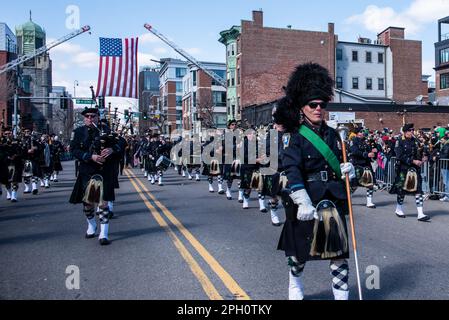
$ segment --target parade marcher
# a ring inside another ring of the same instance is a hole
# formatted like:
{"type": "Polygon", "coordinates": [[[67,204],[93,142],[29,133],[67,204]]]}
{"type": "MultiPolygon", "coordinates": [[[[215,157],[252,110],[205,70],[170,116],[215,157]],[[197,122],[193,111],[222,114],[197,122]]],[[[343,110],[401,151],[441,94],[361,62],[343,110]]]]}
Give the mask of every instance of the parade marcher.
{"type": "Polygon", "coordinates": [[[418,211],[418,221],[425,222],[430,220],[430,217],[423,213],[423,200],[421,168],[426,160],[427,156],[419,153],[419,148],[417,139],[414,136],[414,124],[405,124],[403,128],[403,137],[396,142],[395,150],[396,156],[396,179],[390,191],[390,194],[397,194],[397,200],[396,215],[400,218],[405,218],[406,216],[403,210],[403,205],[406,194],[410,194],[415,195],[417,209],[418,211]]]}
{"type": "Polygon", "coordinates": [[[22,175],[24,166],[23,153],[24,151],[21,145],[19,140],[13,137],[11,128],[8,127],[3,129],[4,135],[4,145],[6,153],[7,161],[8,174],[8,178],[6,186],[7,195],[7,199],[14,203],[18,201],[18,195],[19,185],[22,181],[22,175]]]}
{"type": "MultiPolygon", "coordinates": [[[[225,162],[223,168],[224,173],[223,174],[224,181],[226,181],[227,188],[226,192],[226,196],[228,200],[232,200],[232,187],[234,179],[240,179],[240,170],[241,164],[237,157],[237,141],[236,137],[233,137],[232,146],[231,150],[228,150],[225,145],[225,162]],[[228,155],[232,155],[233,163],[226,163],[228,155]]],[[[234,135],[238,129],[236,120],[229,120],[227,124],[227,129],[226,134],[234,135]]]]}
{"type": "Polygon", "coordinates": [[[51,142],[50,148],[51,150],[52,161],[53,167],[53,171],[50,178],[50,181],[57,182],[58,182],[58,176],[61,171],[63,171],[63,169],[61,161],[61,156],[64,152],[64,147],[59,138],[58,136],[55,136],[51,142]]]}
{"type": "Polygon", "coordinates": [[[46,133],[41,136],[40,146],[41,144],[40,160],[40,164],[42,172],[43,178],[44,186],[46,189],[50,188],[50,183],[49,185],[50,178],[53,173],[53,165],[50,145],[49,142],[49,137],[46,133]]]}
{"type": "Polygon", "coordinates": [[[95,217],[96,207],[101,210],[97,213],[99,216],[101,227],[99,239],[101,245],[107,245],[111,243],[108,238],[109,226],[109,218],[108,201],[115,201],[114,184],[114,161],[113,156],[121,152],[120,148],[116,143],[116,139],[109,139],[109,132],[99,128],[96,124],[99,114],[97,108],[87,108],[81,113],[84,117],[84,126],[77,128],[73,133],[70,145],[74,157],[80,161],[79,172],[70,200],[74,204],[83,203],[84,211],[88,224],[88,229],[86,233],[86,238],[90,239],[95,237],[97,225],[95,217]]]}
{"type": "Polygon", "coordinates": [[[336,131],[328,126],[324,120],[324,111],[333,95],[333,82],[327,70],[318,64],[308,63],[297,67],[291,76],[285,91],[288,108],[301,112],[301,120],[294,116],[290,121],[292,127],[300,121],[299,129],[290,130],[283,137],[282,163],[288,179],[289,192],[283,194],[283,202],[288,216],[279,241],[278,249],[285,252],[290,269],[289,300],[303,300],[304,294],[301,278],[307,261],[316,260],[330,260],[333,293],[336,300],[347,300],[349,296],[348,275],[349,269],[347,260],[349,256],[348,237],[345,217],[348,212],[348,202],[345,184],[342,175],[349,174],[352,179],[355,175],[352,163],[342,163],[341,140],[336,131]]]}
{"type": "Polygon", "coordinates": [[[366,206],[371,209],[375,209],[376,207],[372,200],[373,199],[375,180],[375,175],[371,163],[372,161],[377,160],[377,153],[380,151],[371,146],[366,140],[362,127],[354,128],[356,135],[351,141],[350,148],[350,155],[351,161],[355,168],[357,177],[357,184],[367,189],[367,202],[366,206]]]}
{"type": "MultiPolygon", "coordinates": [[[[242,146],[244,151],[244,161],[241,167],[241,178],[240,189],[243,190],[243,209],[249,209],[249,204],[251,193],[253,188],[258,189],[256,186],[262,184],[262,178],[258,172],[260,165],[257,161],[257,156],[258,152],[257,147],[257,137],[254,128],[252,128],[246,132],[242,142],[242,146]],[[256,163],[252,163],[251,153],[255,151],[256,163]]],[[[260,205],[265,202],[265,198],[261,197],[260,190],[258,190],[259,194],[259,203],[260,205]]],[[[261,207],[261,212],[263,209],[267,209],[261,207]]]]}
{"type": "Polygon", "coordinates": [[[34,196],[38,194],[38,188],[37,184],[39,180],[43,178],[43,174],[42,169],[40,165],[40,160],[43,153],[41,145],[38,140],[37,136],[34,134],[32,135],[30,129],[25,128],[23,131],[23,136],[21,141],[24,152],[24,170],[23,175],[25,187],[25,194],[33,192],[34,196]]]}
{"type": "MultiPolygon", "coordinates": [[[[8,144],[8,137],[3,133],[0,139],[0,195],[2,195],[2,189],[1,185],[4,185],[5,187],[9,185],[9,176],[8,163],[9,165],[8,153],[9,149],[8,144]]],[[[11,194],[9,192],[9,199],[11,198],[11,194]]],[[[4,132],[6,128],[3,128],[4,132]]]]}
{"type": "Polygon", "coordinates": [[[205,142],[202,146],[202,155],[206,148],[210,150],[209,154],[211,161],[210,163],[203,163],[203,170],[202,175],[208,176],[209,192],[214,194],[215,190],[213,184],[215,176],[218,181],[218,192],[220,195],[225,194],[223,186],[223,159],[225,155],[224,150],[224,139],[223,135],[221,131],[215,127],[209,128],[215,130],[214,134],[210,136],[208,141],[205,142]],[[214,144],[211,147],[210,144],[214,144]]]}

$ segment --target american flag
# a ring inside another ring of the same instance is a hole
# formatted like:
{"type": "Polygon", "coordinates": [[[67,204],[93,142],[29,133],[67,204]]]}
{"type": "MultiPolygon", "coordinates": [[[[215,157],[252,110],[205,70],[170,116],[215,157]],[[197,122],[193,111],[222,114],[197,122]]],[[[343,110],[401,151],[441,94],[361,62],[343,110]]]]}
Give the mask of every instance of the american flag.
{"type": "Polygon", "coordinates": [[[119,97],[138,98],[138,66],[137,62],[138,42],[138,38],[114,39],[116,38],[100,38],[100,59],[97,92],[97,96],[110,96],[119,97]]]}

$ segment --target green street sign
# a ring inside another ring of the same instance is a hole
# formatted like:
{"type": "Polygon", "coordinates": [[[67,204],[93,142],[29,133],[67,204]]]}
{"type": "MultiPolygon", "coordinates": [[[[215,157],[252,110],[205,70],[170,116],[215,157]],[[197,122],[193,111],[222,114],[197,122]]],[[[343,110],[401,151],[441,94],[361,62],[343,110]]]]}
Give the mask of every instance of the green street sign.
{"type": "Polygon", "coordinates": [[[76,104],[83,104],[87,105],[96,104],[96,102],[92,100],[76,100],[76,104]]]}

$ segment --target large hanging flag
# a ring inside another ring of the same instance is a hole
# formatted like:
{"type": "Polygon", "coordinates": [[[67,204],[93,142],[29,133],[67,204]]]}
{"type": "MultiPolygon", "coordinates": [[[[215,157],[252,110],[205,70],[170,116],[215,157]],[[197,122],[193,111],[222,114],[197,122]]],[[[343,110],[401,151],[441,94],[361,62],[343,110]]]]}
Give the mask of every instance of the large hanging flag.
{"type": "Polygon", "coordinates": [[[100,38],[100,61],[99,68],[98,83],[96,95],[105,97],[108,96],[117,97],[138,98],[138,65],[137,61],[138,43],[138,38],[114,39],[116,38],[100,38]]]}

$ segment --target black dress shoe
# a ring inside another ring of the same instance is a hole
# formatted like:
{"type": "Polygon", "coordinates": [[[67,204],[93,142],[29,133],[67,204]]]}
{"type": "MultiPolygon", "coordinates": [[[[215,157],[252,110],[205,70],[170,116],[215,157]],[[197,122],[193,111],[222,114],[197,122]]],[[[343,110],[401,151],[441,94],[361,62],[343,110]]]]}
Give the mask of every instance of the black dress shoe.
{"type": "Polygon", "coordinates": [[[112,242],[105,238],[99,240],[101,246],[104,246],[112,244],[110,243],[112,242]]]}
{"type": "Polygon", "coordinates": [[[228,197],[228,198],[226,199],[230,201],[234,199],[232,197],[228,197]]]}
{"type": "Polygon", "coordinates": [[[404,215],[400,215],[396,213],[396,216],[399,218],[406,218],[406,216],[404,215]]]}
{"type": "Polygon", "coordinates": [[[218,194],[220,195],[224,195],[225,193],[225,191],[219,191],[218,194]]]}
{"type": "Polygon", "coordinates": [[[36,189],[32,191],[33,195],[37,195],[38,193],[38,189],[36,189]]]}
{"type": "Polygon", "coordinates": [[[431,218],[429,216],[425,216],[423,217],[418,219],[418,221],[423,222],[428,222],[431,218]]]}
{"type": "Polygon", "coordinates": [[[95,233],[91,235],[87,234],[85,236],[86,239],[92,239],[96,237],[95,233]]]}
{"type": "Polygon", "coordinates": [[[262,213],[266,213],[269,211],[266,209],[264,209],[259,211],[262,213]]]}
{"type": "Polygon", "coordinates": [[[282,223],[272,223],[273,226],[278,227],[280,227],[284,224],[282,223]]]}
{"type": "Polygon", "coordinates": [[[15,199],[12,199],[11,202],[13,203],[17,203],[19,201],[15,199]]]}

